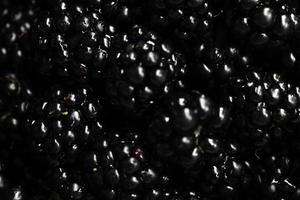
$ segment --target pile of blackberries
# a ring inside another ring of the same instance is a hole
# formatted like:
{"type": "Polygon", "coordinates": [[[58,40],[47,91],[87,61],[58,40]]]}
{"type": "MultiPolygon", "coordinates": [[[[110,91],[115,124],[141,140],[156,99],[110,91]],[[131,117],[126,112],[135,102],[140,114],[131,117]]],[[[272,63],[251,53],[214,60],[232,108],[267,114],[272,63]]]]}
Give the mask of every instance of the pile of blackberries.
{"type": "Polygon", "coordinates": [[[0,0],[0,200],[300,200],[300,2],[296,0],[0,0]]]}

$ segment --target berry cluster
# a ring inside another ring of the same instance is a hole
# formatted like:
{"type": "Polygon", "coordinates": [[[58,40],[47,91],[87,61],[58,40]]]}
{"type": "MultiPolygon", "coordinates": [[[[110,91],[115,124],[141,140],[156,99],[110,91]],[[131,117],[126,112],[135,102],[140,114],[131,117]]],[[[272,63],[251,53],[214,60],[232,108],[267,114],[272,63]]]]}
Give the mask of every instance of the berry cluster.
{"type": "Polygon", "coordinates": [[[0,200],[232,200],[300,200],[300,194],[300,107],[300,82],[298,76],[300,72],[300,3],[296,0],[22,0],[0,0],[0,200]]]}

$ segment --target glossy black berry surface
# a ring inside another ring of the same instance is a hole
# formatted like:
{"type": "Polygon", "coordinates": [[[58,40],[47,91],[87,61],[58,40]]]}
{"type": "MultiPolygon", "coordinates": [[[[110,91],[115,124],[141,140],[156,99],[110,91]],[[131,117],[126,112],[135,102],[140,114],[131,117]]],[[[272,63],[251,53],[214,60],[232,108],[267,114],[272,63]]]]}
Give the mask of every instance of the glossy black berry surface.
{"type": "Polygon", "coordinates": [[[84,82],[88,80],[100,79],[102,73],[105,68],[110,51],[110,46],[111,40],[116,31],[114,26],[103,20],[102,10],[97,6],[87,5],[82,2],[76,3],[71,3],[68,1],[62,1],[56,0],[46,7],[41,6],[41,11],[37,14],[35,19],[33,41],[36,44],[35,49],[35,64],[32,68],[33,73],[48,81],[52,81],[56,78],[66,84],[74,82],[84,82]]]}
{"type": "Polygon", "coordinates": [[[29,70],[26,65],[24,67],[23,63],[28,63],[32,56],[31,47],[31,43],[30,36],[32,32],[34,17],[37,11],[35,8],[35,1],[27,0],[21,3],[17,4],[11,1],[4,0],[0,2],[0,24],[1,28],[0,35],[0,57],[1,71],[9,70],[13,69],[24,73],[29,70]]]}
{"type": "Polygon", "coordinates": [[[127,110],[132,113],[139,115],[151,105],[155,103],[165,92],[165,88],[174,81],[180,79],[185,73],[186,64],[183,55],[175,51],[171,45],[167,42],[166,42],[155,33],[142,26],[134,26],[128,33],[126,32],[118,34],[112,42],[113,53],[111,56],[110,65],[105,74],[105,90],[111,104],[117,108],[127,110]]]}
{"type": "Polygon", "coordinates": [[[240,45],[242,50],[250,54],[256,62],[260,64],[266,69],[277,70],[292,73],[297,70],[299,53],[298,52],[299,41],[298,37],[299,33],[299,11],[295,5],[295,1],[287,1],[283,0],[275,1],[253,1],[243,0],[241,1],[230,1],[226,9],[227,16],[225,19],[224,23],[228,24],[227,28],[235,44],[236,43],[240,45]]]}
{"type": "Polygon", "coordinates": [[[299,69],[300,43],[300,3],[296,0],[21,0],[0,0],[0,200],[300,200],[300,92],[299,69]]]}
{"type": "Polygon", "coordinates": [[[165,0],[156,0],[152,1],[149,1],[149,9],[151,9],[150,20],[150,25],[155,29],[159,31],[163,34],[170,35],[175,35],[175,38],[180,39],[176,41],[180,44],[180,40],[188,41],[192,42],[200,38],[205,36],[214,34],[213,31],[217,22],[217,16],[222,14],[223,3],[220,1],[200,0],[195,0],[173,1],[165,0]]]}

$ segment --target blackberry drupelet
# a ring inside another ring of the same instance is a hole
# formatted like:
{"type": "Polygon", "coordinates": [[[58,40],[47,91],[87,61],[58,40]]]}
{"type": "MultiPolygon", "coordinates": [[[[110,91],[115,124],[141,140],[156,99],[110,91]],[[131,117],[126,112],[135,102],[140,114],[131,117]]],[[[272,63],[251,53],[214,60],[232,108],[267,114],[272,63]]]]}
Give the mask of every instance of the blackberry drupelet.
{"type": "Polygon", "coordinates": [[[147,29],[147,28],[135,25],[129,32],[119,33],[112,42],[113,54],[111,55],[110,66],[105,75],[105,79],[106,93],[111,103],[115,108],[120,109],[134,115],[139,115],[149,108],[164,92],[164,88],[173,81],[181,78],[185,73],[185,60],[181,54],[173,50],[169,44],[163,40],[155,33],[147,29]]]}
{"type": "Polygon", "coordinates": [[[270,70],[290,71],[297,63],[298,52],[294,51],[296,38],[299,33],[299,12],[297,12],[295,6],[293,6],[293,2],[289,0],[278,0],[274,1],[266,0],[257,0],[253,1],[243,0],[236,0],[232,1],[229,1],[230,3],[227,9],[227,17],[225,18],[227,21],[229,33],[233,35],[233,41],[240,46],[241,50],[250,54],[255,61],[266,68],[270,68],[270,70]]]}
{"type": "Polygon", "coordinates": [[[33,20],[37,11],[34,6],[36,1],[32,0],[21,2],[17,2],[4,0],[0,2],[0,66],[0,71],[5,72],[8,70],[11,71],[19,71],[26,72],[27,68],[26,64],[30,60],[31,56],[32,44],[31,45],[30,35],[32,31],[33,20]]]}
{"type": "MultiPolygon", "coordinates": [[[[32,68],[36,78],[42,75],[41,79],[46,78],[49,82],[61,81],[68,84],[76,82],[84,82],[87,80],[92,80],[101,78],[102,71],[104,70],[109,54],[110,42],[116,30],[103,19],[101,11],[99,8],[89,4],[81,3],[72,3],[68,1],[56,0],[48,7],[44,8],[41,6],[41,11],[36,17],[35,33],[33,37],[36,44],[35,59],[37,64],[32,68]]],[[[45,80],[40,80],[40,82],[45,82],[45,80]]]]}

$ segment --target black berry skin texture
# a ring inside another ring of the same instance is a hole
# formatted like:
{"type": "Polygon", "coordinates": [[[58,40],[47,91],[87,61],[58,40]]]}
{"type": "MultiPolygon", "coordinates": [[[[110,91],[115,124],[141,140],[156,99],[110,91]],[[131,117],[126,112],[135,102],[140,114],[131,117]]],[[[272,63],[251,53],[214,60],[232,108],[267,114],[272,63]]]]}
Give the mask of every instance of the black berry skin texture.
{"type": "Polygon", "coordinates": [[[126,199],[130,200],[139,199],[146,199],[151,196],[150,194],[153,189],[161,190],[161,186],[169,184],[163,181],[163,175],[158,172],[151,164],[148,156],[138,141],[137,133],[126,132],[128,133],[120,133],[110,132],[96,138],[94,144],[88,146],[83,152],[83,158],[85,161],[83,165],[83,171],[90,186],[92,191],[97,197],[107,199],[126,199]],[[126,136],[131,135],[130,138],[126,136]]]}
{"type": "Polygon", "coordinates": [[[7,72],[7,70],[14,71],[26,72],[27,68],[28,67],[24,64],[29,62],[31,55],[30,49],[31,45],[30,34],[31,36],[34,17],[37,11],[34,7],[34,1],[27,1],[21,4],[20,3],[16,4],[12,1],[7,1],[5,0],[0,2],[0,63],[1,65],[0,70],[3,72],[7,72]]]}
{"type": "Polygon", "coordinates": [[[21,80],[15,73],[6,73],[0,75],[0,147],[0,186],[0,195],[1,199],[13,200],[20,199],[44,199],[51,196],[51,194],[45,191],[41,185],[35,183],[39,182],[30,176],[28,171],[34,163],[29,162],[28,158],[32,155],[31,151],[27,149],[26,142],[26,134],[23,128],[23,123],[28,113],[28,107],[35,93],[25,80],[21,80]]]}
{"type": "Polygon", "coordinates": [[[242,74],[247,73],[251,65],[250,59],[247,55],[243,55],[239,48],[235,46],[230,46],[222,47],[218,46],[215,41],[211,39],[209,40],[205,40],[194,45],[193,51],[191,53],[192,56],[189,60],[187,71],[186,81],[191,88],[201,91],[204,91],[217,98],[220,99],[215,91],[219,89],[221,84],[222,85],[242,74]]]}
{"type": "Polygon", "coordinates": [[[176,89],[174,93],[170,93],[163,102],[160,109],[157,110],[153,117],[148,129],[145,142],[154,157],[154,160],[158,161],[173,170],[172,175],[174,181],[181,185],[182,182],[198,191],[206,197],[214,199],[222,196],[224,199],[238,198],[249,185],[254,184],[254,180],[248,180],[247,177],[252,177],[251,171],[245,163],[248,159],[241,157],[242,151],[234,139],[230,140],[227,131],[231,123],[231,110],[225,106],[217,104],[205,94],[176,89]]]}
{"type": "Polygon", "coordinates": [[[229,33],[233,36],[233,41],[239,45],[243,51],[249,53],[256,62],[264,66],[265,69],[293,72],[293,70],[296,70],[298,65],[298,50],[299,20],[299,13],[293,3],[293,1],[286,1],[282,0],[276,1],[253,1],[244,0],[240,1],[230,1],[227,10],[226,8],[227,16],[226,18],[228,26],[229,33]]]}
{"type": "Polygon", "coordinates": [[[30,158],[32,162],[40,164],[36,166],[33,164],[32,169],[33,176],[37,179],[39,179],[52,190],[59,194],[62,198],[71,199],[86,199],[89,194],[87,190],[83,179],[79,170],[79,163],[77,158],[81,149],[93,138],[95,134],[102,134],[101,105],[99,101],[93,97],[93,94],[89,87],[72,88],[54,87],[37,95],[30,103],[26,120],[24,122],[24,127],[27,136],[26,141],[27,148],[31,150],[32,154],[30,158]]]}
{"type": "Polygon", "coordinates": [[[111,65],[105,73],[105,80],[106,94],[114,108],[119,108],[134,115],[138,115],[144,112],[164,94],[164,89],[174,81],[182,78],[185,73],[186,64],[182,54],[177,52],[166,42],[155,33],[142,26],[134,26],[130,31],[118,34],[114,39],[112,43],[113,53],[110,61],[111,65]]]}
{"type": "Polygon", "coordinates": [[[88,141],[92,135],[102,131],[102,122],[99,117],[101,114],[101,105],[98,99],[94,98],[91,90],[87,87],[75,88],[74,89],[68,88],[54,87],[47,92],[47,93],[37,96],[30,104],[25,126],[28,132],[28,139],[31,145],[37,152],[41,152],[53,162],[58,165],[65,163],[72,162],[78,149],[88,141]]]}
{"type": "Polygon", "coordinates": [[[147,6],[145,6],[147,0],[103,0],[99,2],[100,6],[102,9],[103,14],[106,20],[117,26],[121,29],[124,30],[128,30],[128,27],[130,27],[135,24],[140,24],[147,20],[149,14],[148,11],[149,10],[147,6]]]}
{"type": "Polygon", "coordinates": [[[257,71],[252,69],[252,71],[245,74],[232,80],[225,96],[230,100],[232,115],[232,122],[229,128],[230,137],[234,139],[237,143],[247,151],[241,154],[244,157],[252,158],[246,164],[252,172],[255,182],[258,187],[255,190],[265,199],[295,199],[299,198],[298,180],[294,178],[299,172],[299,162],[297,156],[299,152],[299,148],[296,144],[300,142],[297,133],[299,129],[299,111],[298,107],[299,91],[298,87],[291,84],[283,78],[280,74],[261,71],[257,71]],[[251,168],[249,164],[252,164],[251,168]]]}
{"type": "Polygon", "coordinates": [[[296,0],[22,0],[0,0],[0,200],[206,200],[300,200],[300,194],[300,91],[299,85],[300,27],[300,2],[296,0]]]}
{"type": "Polygon", "coordinates": [[[244,145],[249,145],[249,149],[253,148],[257,153],[260,151],[276,151],[277,147],[287,144],[290,137],[295,136],[299,126],[299,88],[294,86],[283,79],[279,74],[266,72],[252,71],[239,78],[234,79],[231,86],[229,87],[231,91],[228,97],[232,103],[235,117],[231,133],[239,138],[244,145]]]}
{"type": "Polygon", "coordinates": [[[23,146],[21,145],[23,142],[25,137],[22,131],[22,122],[26,116],[28,105],[34,94],[33,90],[23,81],[19,79],[17,75],[13,73],[8,73],[6,74],[1,74],[0,77],[0,134],[0,143],[1,145],[0,150],[0,154],[2,159],[11,159],[11,154],[15,150],[19,151],[23,146]]]}
{"type": "Polygon", "coordinates": [[[189,0],[178,1],[158,0],[148,1],[149,9],[151,9],[150,20],[150,26],[154,29],[167,36],[175,36],[175,43],[184,43],[190,41],[192,45],[194,41],[206,36],[213,34],[213,29],[215,28],[216,20],[216,16],[221,15],[223,11],[222,2],[203,0],[205,1],[189,0]]]}
{"type": "Polygon", "coordinates": [[[298,182],[295,177],[298,177],[299,169],[299,160],[292,154],[279,154],[273,153],[261,158],[262,167],[260,168],[260,172],[262,183],[262,188],[265,199],[281,199],[279,198],[288,199],[298,199],[300,194],[299,191],[299,187],[298,182]]]}
{"type": "Polygon", "coordinates": [[[60,81],[66,84],[74,84],[74,82],[83,82],[100,79],[108,58],[111,39],[115,33],[115,27],[104,21],[101,10],[96,6],[79,2],[80,3],[72,3],[68,1],[56,1],[51,2],[51,6],[44,8],[41,6],[41,12],[36,16],[35,29],[33,37],[36,45],[35,58],[36,63],[32,70],[36,77],[40,76],[51,82],[60,81]]]}
{"type": "Polygon", "coordinates": [[[1,183],[0,192],[0,196],[2,199],[13,200],[18,199],[23,200],[23,194],[24,196],[22,189],[19,187],[15,187],[11,186],[6,176],[5,175],[5,167],[6,167],[2,161],[0,163],[0,175],[1,183]]]}

